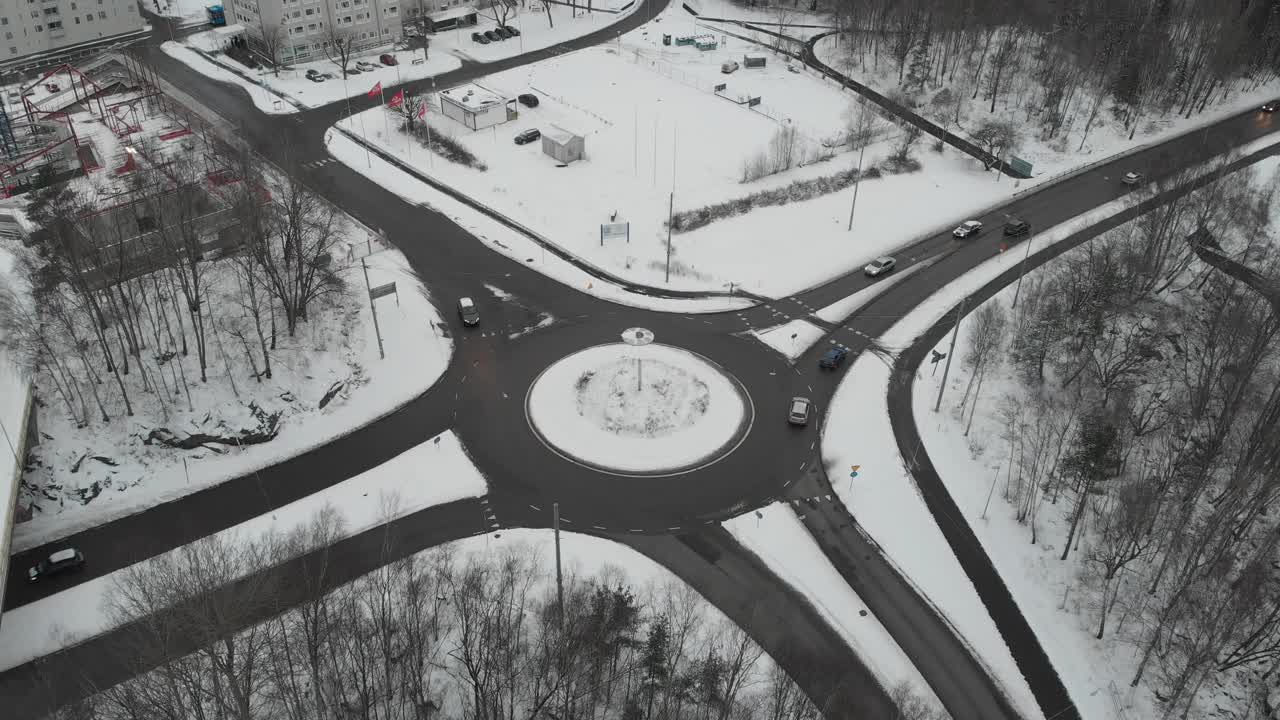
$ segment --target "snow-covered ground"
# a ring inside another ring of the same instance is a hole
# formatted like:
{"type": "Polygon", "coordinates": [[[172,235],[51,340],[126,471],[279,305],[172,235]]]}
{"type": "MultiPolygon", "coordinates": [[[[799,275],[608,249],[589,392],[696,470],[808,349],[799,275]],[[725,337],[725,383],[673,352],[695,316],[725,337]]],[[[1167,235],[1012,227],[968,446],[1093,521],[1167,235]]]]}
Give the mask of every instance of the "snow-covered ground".
{"type": "Polygon", "coordinates": [[[770,569],[809,600],[852,648],[886,689],[905,682],[942,712],[942,706],[927,683],[891,636],[829,562],[790,508],[784,503],[775,503],[757,511],[742,515],[722,523],[737,540],[763,560],[770,569]]]}
{"type": "MultiPolygon", "coordinates": [[[[477,4],[477,25],[428,35],[431,53],[446,53],[470,62],[485,63],[553,46],[607,27],[635,12],[648,13],[644,0],[637,0],[620,12],[586,12],[580,8],[575,18],[572,7],[558,4],[544,6],[539,3],[529,3],[523,7],[514,7],[506,19],[506,25],[520,32],[520,36],[486,44],[472,41],[472,33],[494,30],[498,24],[493,10],[488,3],[477,4]]],[[[610,0],[605,6],[621,6],[629,3],[610,0]]]]}
{"type": "Polygon", "coordinates": [[[760,330],[753,330],[747,333],[772,348],[793,362],[815,342],[825,335],[826,330],[804,319],[795,319],[783,324],[760,330]]]}
{"type": "MultiPolygon", "coordinates": [[[[673,196],[676,213],[784,186],[795,180],[830,176],[857,166],[857,154],[837,145],[851,97],[808,73],[789,73],[782,58],[769,54],[767,67],[722,74],[720,64],[758,48],[729,36],[727,45],[709,52],[661,44],[662,33],[680,34],[703,32],[686,11],[673,5],[655,21],[622,36],[619,41],[481,78],[478,84],[508,98],[530,92],[541,100],[537,108],[518,107],[517,120],[474,132],[439,113],[439,98],[432,98],[427,120],[435,137],[450,136],[487,166],[483,171],[447,161],[424,149],[378,107],[343,122],[357,136],[385,148],[422,173],[442,181],[522,223],[593,265],[642,284],[681,289],[722,290],[730,285],[771,296],[793,292],[857,267],[905,242],[1010,195],[1016,187],[950,151],[939,156],[921,145],[915,153],[925,167],[921,172],[867,179],[861,183],[853,233],[847,231],[852,191],[848,189],[806,201],[759,209],[672,236],[671,280],[666,280],[667,219],[673,196]],[[743,184],[744,162],[765,150],[782,127],[795,128],[799,155],[810,156],[829,144],[835,157],[743,184]],[[542,152],[540,142],[514,146],[512,136],[528,128],[551,129],[555,124],[585,137],[585,159],[563,167],[542,152]],[[600,225],[614,219],[630,223],[630,241],[600,239],[600,225]],[[753,109],[738,102],[749,98],[761,99],[753,109]]],[[[893,139],[869,147],[864,165],[870,168],[890,152],[893,139]]],[[[352,157],[353,168],[368,163],[352,157]]]]}
{"type": "MultiPolygon", "coordinates": [[[[824,460],[834,466],[861,465],[860,478],[832,483],[857,520],[934,604],[945,614],[993,671],[1028,717],[1043,717],[987,612],[972,587],[935,524],[899,453],[890,425],[886,401],[892,369],[884,358],[864,352],[850,369],[832,401],[824,428],[824,460]]],[[[1111,690],[1115,675],[1076,654],[1080,640],[1062,652],[1060,627],[1064,620],[1043,583],[1047,581],[1037,564],[1020,555],[1021,539],[1014,543],[968,518],[1031,623],[1084,717],[1113,717],[1114,707],[1135,701],[1111,690]],[[1036,597],[1024,602],[1021,593],[1033,591],[1036,597]]],[[[996,256],[933,294],[878,339],[889,349],[903,349],[964,297],[1022,261],[1023,253],[1004,253],[996,256]]],[[[1133,198],[1111,202],[1036,235],[1034,240],[1041,249],[1121,211],[1133,198]]],[[[975,494],[980,490],[984,502],[992,471],[981,461],[978,469],[963,465],[978,474],[956,496],[961,507],[973,510],[975,494]]],[[[933,427],[928,376],[915,399],[923,436],[933,427]]],[[[952,443],[938,455],[930,455],[944,480],[956,450],[952,443]]],[[[1277,138],[1265,138],[1242,148],[1245,155],[1276,143],[1277,138]]]]}
{"type": "Polygon", "coordinates": [[[545,369],[530,388],[526,400],[527,417],[544,442],[567,456],[592,465],[627,472],[652,473],[683,468],[711,458],[741,433],[742,424],[753,419],[748,409],[749,397],[718,367],[690,351],[656,343],[638,347],[618,343],[592,347],[564,357],[545,369]]]}
{"type": "MultiPolygon", "coordinates": [[[[353,169],[410,202],[423,204],[447,216],[492,249],[527,265],[552,278],[578,290],[609,301],[667,312],[692,313],[706,313],[736,310],[751,306],[753,302],[746,298],[724,297],[690,298],[664,298],[634,293],[620,285],[600,280],[583,269],[552,254],[525,235],[414,178],[399,167],[374,156],[369,156],[360,144],[337,132],[331,132],[327,146],[330,153],[353,169]]],[[[426,152],[419,150],[416,158],[426,152]]],[[[410,161],[416,157],[410,152],[410,161]]]]}
{"type": "MultiPolygon", "coordinates": [[[[335,512],[341,521],[341,530],[332,537],[335,541],[423,509],[461,499],[484,496],[488,485],[452,432],[446,432],[366,472],[214,535],[212,542],[232,544],[264,541],[268,538],[282,539],[301,530],[322,512],[335,512]]],[[[128,569],[123,569],[86,582],[8,612],[0,620],[0,670],[7,669],[110,630],[114,625],[112,615],[102,601],[128,569]]],[[[82,548],[91,564],[93,548],[82,548]]],[[[180,547],[169,554],[184,552],[180,547]]]]}
{"type": "MultiPolygon", "coordinates": [[[[195,352],[173,361],[189,364],[191,403],[183,398],[162,409],[156,395],[138,394],[134,418],[120,414],[105,424],[96,421],[79,429],[54,397],[47,397],[39,418],[44,440],[33,449],[36,461],[24,478],[26,484],[20,502],[36,505],[34,518],[14,529],[14,550],[28,548],[259,469],[328,442],[390,412],[427,390],[447,367],[452,344],[426,290],[399,251],[376,246],[367,260],[371,286],[396,282],[399,298],[388,296],[376,301],[386,358],[380,358],[359,261],[347,268],[344,297],[318,314],[325,322],[301,324],[296,343],[282,337],[273,358],[273,377],[255,381],[242,352],[231,337],[222,338],[227,353],[221,355],[211,337],[209,384],[200,384],[195,352]],[[176,432],[212,432],[258,422],[251,405],[264,412],[282,412],[281,432],[271,442],[230,450],[212,445],[186,452],[143,442],[152,429],[162,425],[176,432]],[[321,399],[332,392],[331,400],[320,408],[321,399]]],[[[219,283],[236,283],[226,260],[213,264],[207,272],[210,292],[218,293],[219,283]]],[[[355,258],[368,251],[364,238],[352,236],[355,258]]]]}
{"type": "Polygon", "coordinates": [[[867,304],[896,284],[918,271],[932,264],[935,260],[916,263],[904,269],[895,272],[891,275],[854,294],[818,310],[815,315],[826,322],[841,323],[861,307],[867,304]]]}

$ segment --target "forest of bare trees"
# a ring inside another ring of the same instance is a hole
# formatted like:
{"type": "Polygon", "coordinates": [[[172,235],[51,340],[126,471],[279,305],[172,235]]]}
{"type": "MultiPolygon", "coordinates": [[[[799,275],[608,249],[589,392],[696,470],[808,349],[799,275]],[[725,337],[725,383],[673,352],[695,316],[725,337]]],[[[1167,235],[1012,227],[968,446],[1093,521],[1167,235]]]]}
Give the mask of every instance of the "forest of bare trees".
{"type": "Polygon", "coordinates": [[[991,487],[1027,529],[1027,539],[1076,570],[1070,601],[1088,612],[1094,637],[1129,646],[1135,659],[1134,673],[1116,684],[1146,682],[1163,704],[1166,718],[1195,717],[1195,696],[1234,679],[1253,680],[1254,701],[1269,689],[1280,653],[1280,524],[1274,503],[1280,498],[1280,309],[1280,260],[1275,251],[1275,178],[1228,177],[1090,241],[1027,278],[1015,308],[994,299],[966,320],[971,346],[961,363],[971,372],[958,414],[966,429],[979,402],[996,405],[1004,431],[1002,440],[970,440],[1007,454],[991,487]],[[996,377],[1015,378],[1016,391],[988,400],[982,398],[982,385],[996,377]]]}
{"type": "MultiPolygon", "coordinates": [[[[34,228],[25,249],[16,248],[20,276],[31,278],[30,297],[10,298],[0,322],[10,355],[33,375],[39,406],[59,416],[66,414],[70,428],[100,427],[132,417],[152,432],[139,440],[164,445],[188,441],[167,431],[197,413],[209,415],[211,402],[224,397],[245,408],[242,427],[221,429],[243,445],[269,440],[276,432],[278,416],[253,403],[253,387],[273,378],[280,353],[292,354],[315,339],[299,327],[316,313],[340,313],[344,303],[359,311],[344,290],[342,274],[350,264],[344,248],[351,229],[344,216],[294,178],[267,171],[248,160],[231,156],[213,177],[249,180],[213,183],[207,162],[139,163],[123,187],[64,182],[32,193],[26,212],[34,228]]],[[[63,500],[29,486],[32,503],[63,500]]]]}
{"type": "MultiPolygon", "coordinates": [[[[212,591],[248,570],[263,568],[306,549],[327,546],[340,530],[340,515],[325,511],[290,536],[234,541],[209,538],[129,571],[107,594],[108,608],[119,621],[143,621],[133,657],[150,657],[179,638],[201,638],[201,648],[62,711],[63,720],[139,720],[185,718],[240,720],[412,719],[507,720],[687,719],[692,720],[817,720],[817,709],[743,631],[710,609],[698,594],[677,580],[635,588],[616,566],[588,574],[567,573],[561,613],[546,547],[504,542],[487,551],[464,554],[448,546],[396,561],[332,592],[306,592],[307,599],[287,612],[246,630],[232,632],[225,623],[255,604],[269,604],[280,589],[276,581],[258,582],[233,596],[188,603],[189,599],[218,597],[212,591]],[[156,615],[158,609],[185,606],[185,612],[156,615]]],[[[896,690],[914,720],[937,717],[906,688],[896,690]]]]}
{"type": "Polygon", "coordinates": [[[1065,3],[1013,2],[1006,0],[833,0],[825,4],[841,31],[838,66],[856,78],[880,78],[895,89],[891,94],[945,125],[972,134],[991,122],[1011,121],[1060,151],[1077,151],[1101,121],[1114,120],[1131,139],[1144,121],[1157,117],[1188,116],[1211,107],[1231,91],[1255,88],[1276,78],[1280,65],[1280,15],[1273,1],[1205,2],[1198,0],[1088,0],[1065,3]]]}

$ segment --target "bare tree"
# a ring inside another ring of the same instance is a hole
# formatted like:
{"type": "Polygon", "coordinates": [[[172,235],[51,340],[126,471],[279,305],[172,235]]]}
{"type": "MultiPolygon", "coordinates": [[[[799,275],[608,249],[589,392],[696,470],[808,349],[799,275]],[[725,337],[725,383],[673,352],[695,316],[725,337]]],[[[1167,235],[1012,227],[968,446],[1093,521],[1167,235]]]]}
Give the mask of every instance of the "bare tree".
{"type": "Polygon", "coordinates": [[[330,23],[323,45],[328,59],[340,67],[343,79],[347,77],[349,63],[356,49],[357,37],[349,30],[341,29],[332,23],[330,23]]]}
{"type": "Polygon", "coordinates": [[[268,23],[260,17],[260,24],[261,36],[259,40],[264,54],[272,65],[273,73],[278,77],[281,64],[281,51],[284,47],[286,40],[286,29],[281,23],[268,23]]]}

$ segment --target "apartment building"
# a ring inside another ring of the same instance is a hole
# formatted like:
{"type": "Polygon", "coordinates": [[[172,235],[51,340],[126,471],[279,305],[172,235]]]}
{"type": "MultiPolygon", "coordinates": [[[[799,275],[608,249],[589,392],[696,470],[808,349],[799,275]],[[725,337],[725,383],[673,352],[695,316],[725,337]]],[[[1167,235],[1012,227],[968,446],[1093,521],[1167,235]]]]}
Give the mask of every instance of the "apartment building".
{"type": "Polygon", "coordinates": [[[361,50],[391,44],[402,37],[402,20],[399,0],[230,0],[224,4],[229,17],[228,22],[243,25],[250,45],[263,54],[269,56],[268,45],[263,39],[277,33],[280,60],[284,64],[327,58],[325,47],[335,32],[354,39],[354,48],[361,50]]]}
{"type": "Polygon", "coordinates": [[[6,70],[31,68],[68,61],[107,46],[141,37],[147,32],[136,0],[0,0],[0,67],[6,70]]]}

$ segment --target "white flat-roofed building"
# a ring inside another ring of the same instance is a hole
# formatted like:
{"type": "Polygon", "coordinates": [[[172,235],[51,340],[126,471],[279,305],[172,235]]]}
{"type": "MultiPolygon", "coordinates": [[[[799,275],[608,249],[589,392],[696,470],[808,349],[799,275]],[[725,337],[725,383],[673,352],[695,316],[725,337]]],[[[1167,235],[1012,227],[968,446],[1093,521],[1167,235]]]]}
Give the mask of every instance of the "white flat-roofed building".
{"type": "Polygon", "coordinates": [[[473,130],[483,129],[508,121],[514,114],[514,101],[477,84],[467,84],[439,92],[443,114],[473,130]]]}

